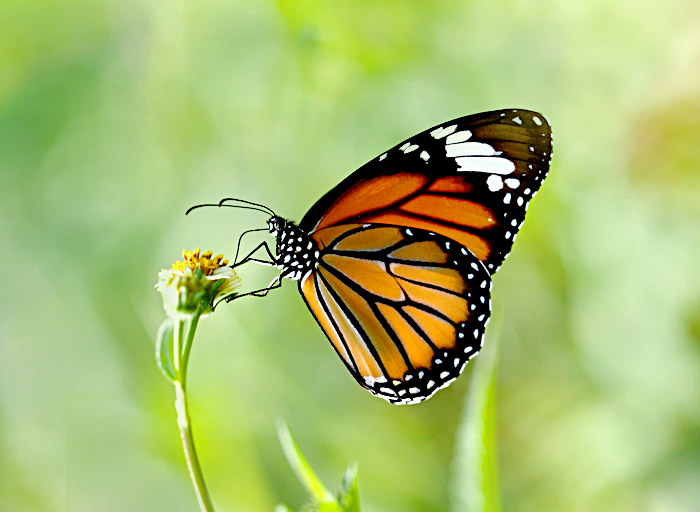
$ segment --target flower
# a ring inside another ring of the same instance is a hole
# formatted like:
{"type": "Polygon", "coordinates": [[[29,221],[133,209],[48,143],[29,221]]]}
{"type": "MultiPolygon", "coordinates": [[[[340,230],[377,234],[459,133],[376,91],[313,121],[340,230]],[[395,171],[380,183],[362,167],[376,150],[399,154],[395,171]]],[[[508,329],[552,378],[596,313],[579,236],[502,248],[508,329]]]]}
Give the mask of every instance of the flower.
{"type": "Polygon", "coordinates": [[[173,264],[171,269],[163,269],[159,274],[159,279],[155,287],[163,296],[164,307],[171,316],[191,316],[199,312],[202,316],[212,313],[218,300],[233,293],[240,285],[240,279],[228,264],[228,260],[223,259],[223,255],[212,256],[212,251],[201,252],[200,247],[192,251],[183,251],[183,261],[177,261],[173,264]]]}

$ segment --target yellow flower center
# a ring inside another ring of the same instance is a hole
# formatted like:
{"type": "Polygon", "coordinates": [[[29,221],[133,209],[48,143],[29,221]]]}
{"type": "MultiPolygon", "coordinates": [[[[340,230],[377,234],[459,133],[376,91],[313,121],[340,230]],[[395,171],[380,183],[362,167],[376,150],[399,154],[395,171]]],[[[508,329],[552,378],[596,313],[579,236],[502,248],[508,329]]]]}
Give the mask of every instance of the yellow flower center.
{"type": "Polygon", "coordinates": [[[212,257],[212,250],[201,253],[201,248],[197,248],[193,251],[183,251],[183,261],[176,261],[171,268],[175,271],[184,272],[187,267],[194,273],[197,269],[201,269],[204,276],[210,276],[218,269],[228,265],[228,260],[224,259],[222,254],[212,257]]]}

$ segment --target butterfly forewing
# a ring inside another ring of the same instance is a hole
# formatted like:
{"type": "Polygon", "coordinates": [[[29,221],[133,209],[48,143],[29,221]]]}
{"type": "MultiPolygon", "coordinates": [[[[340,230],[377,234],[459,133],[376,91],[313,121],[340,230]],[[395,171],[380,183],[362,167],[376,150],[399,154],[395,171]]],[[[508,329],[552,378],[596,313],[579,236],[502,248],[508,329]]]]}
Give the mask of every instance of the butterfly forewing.
{"type": "Polygon", "coordinates": [[[482,263],[465,247],[437,233],[418,229],[383,225],[344,224],[319,230],[314,235],[322,249],[318,267],[301,281],[299,287],[307,305],[339,355],[358,382],[374,394],[394,403],[414,403],[424,400],[456,378],[460,374],[468,360],[478,352],[489,315],[491,279],[482,263]]]}
{"type": "MultiPolygon", "coordinates": [[[[387,224],[436,232],[466,247],[493,273],[498,269],[508,253],[525,216],[529,200],[535,195],[548,171],[551,154],[551,136],[549,126],[543,115],[531,111],[510,109],[466,116],[434,127],[404,141],[359,169],[317,202],[300,223],[300,227],[308,232],[318,232],[351,223],[387,224]]],[[[317,239],[333,239],[319,234],[317,239]]]]}

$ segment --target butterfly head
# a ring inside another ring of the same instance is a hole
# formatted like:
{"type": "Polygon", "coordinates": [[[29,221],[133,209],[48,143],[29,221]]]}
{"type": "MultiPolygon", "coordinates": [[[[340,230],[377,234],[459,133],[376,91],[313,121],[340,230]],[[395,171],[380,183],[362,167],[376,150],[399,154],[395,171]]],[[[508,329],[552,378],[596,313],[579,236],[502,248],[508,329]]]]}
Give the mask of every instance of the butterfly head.
{"type": "Polygon", "coordinates": [[[269,231],[272,236],[277,238],[284,230],[286,228],[288,221],[281,217],[274,215],[267,221],[269,231]]]}

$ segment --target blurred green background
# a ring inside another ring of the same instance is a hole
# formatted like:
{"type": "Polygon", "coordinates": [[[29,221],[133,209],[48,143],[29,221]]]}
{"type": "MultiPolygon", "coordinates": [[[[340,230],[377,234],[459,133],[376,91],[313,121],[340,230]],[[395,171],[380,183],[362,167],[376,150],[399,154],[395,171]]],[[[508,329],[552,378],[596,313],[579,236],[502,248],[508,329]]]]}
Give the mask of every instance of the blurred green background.
{"type": "MultiPolygon", "coordinates": [[[[158,271],[196,245],[232,256],[240,231],[265,225],[265,217],[255,212],[210,209],[185,217],[185,208],[231,195],[265,203],[284,216],[298,220],[314,201],[357,167],[408,136],[450,118],[489,109],[517,107],[543,111],[555,129],[553,170],[533,204],[512,255],[495,278],[494,309],[502,318],[497,396],[498,442],[503,509],[510,511],[695,511],[700,509],[700,26],[698,1],[637,2],[632,0],[512,1],[224,1],[5,0],[0,6],[0,259],[4,262],[0,298],[0,511],[194,511],[196,504],[184,464],[172,407],[173,391],[154,365],[153,339],[164,314],[154,285],[158,271]]],[[[292,282],[264,299],[240,300],[200,324],[190,367],[190,400],[203,467],[218,511],[269,511],[281,500],[297,508],[306,498],[283,457],[275,433],[275,419],[284,417],[311,463],[332,487],[349,461],[358,462],[363,511],[448,511],[455,442],[470,378],[464,377],[423,405],[396,408],[357,387],[306,310],[292,282]]],[[[269,280],[270,269],[246,268],[245,285],[269,280]]]]}

